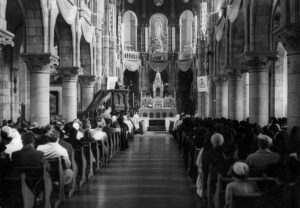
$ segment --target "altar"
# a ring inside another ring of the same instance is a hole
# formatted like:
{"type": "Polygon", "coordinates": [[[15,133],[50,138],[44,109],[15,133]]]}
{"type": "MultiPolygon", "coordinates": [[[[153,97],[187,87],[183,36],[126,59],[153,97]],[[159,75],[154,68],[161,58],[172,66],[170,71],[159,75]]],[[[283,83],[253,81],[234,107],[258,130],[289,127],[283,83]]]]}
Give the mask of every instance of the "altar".
{"type": "Polygon", "coordinates": [[[140,118],[144,120],[146,126],[149,126],[149,120],[160,120],[164,119],[166,128],[167,129],[170,118],[171,120],[176,116],[177,112],[176,103],[175,99],[171,95],[166,93],[164,96],[164,86],[159,72],[157,72],[153,84],[153,97],[149,94],[142,98],[139,113],[140,118]]]}

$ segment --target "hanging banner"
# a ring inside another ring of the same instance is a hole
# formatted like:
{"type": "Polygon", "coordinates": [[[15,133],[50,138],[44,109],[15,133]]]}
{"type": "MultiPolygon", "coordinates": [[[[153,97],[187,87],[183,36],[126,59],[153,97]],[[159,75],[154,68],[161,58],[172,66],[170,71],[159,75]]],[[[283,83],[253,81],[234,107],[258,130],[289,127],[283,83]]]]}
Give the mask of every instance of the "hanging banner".
{"type": "Polygon", "coordinates": [[[107,90],[114,89],[115,89],[116,82],[118,81],[118,77],[107,77],[107,90]]]}
{"type": "Polygon", "coordinates": [[[207,27],[208,9],[207,11],[207,2],[202,2],[201,5],[201,28],[203,35],[206,35],[207,27]]]}
{"type": "Polygon", "coordinates": [[[184,72],[185,72],[191,68],[192,68],[193,60],[191,59],[187,60],[182,60],[176,61],[176,62],[178,69],[184,72]]]}
{"type": "Polygon", "coordinates": [[[147,62],[149,66],[153,71],[160,72],[164,71],[169,65],[169,61],[155,61],[157,62],[151,61],[149,61],[147,62]]]}
{"type": "Polygon", "coordinates": [[[139,60],[130,60],[124,59],[123,61],[124,67],[128,70],[133,72],[139,69],[141,65],[141,61],[139,60]]]}
{"type": "Polygon", "coordinates": [[[227,7],[227,11],[226,13],[228,18],[231,23],[233,23],[237,17],[238,16],[241,3],[241,0],[233,0],[230,5],[229,3],[227,7]]]}
{"type": "Polygon", "coordinates": [[[197,79],[197,86],[198,92],[208,92],[208,89],[207,76],[198,76],[197,79]]]}

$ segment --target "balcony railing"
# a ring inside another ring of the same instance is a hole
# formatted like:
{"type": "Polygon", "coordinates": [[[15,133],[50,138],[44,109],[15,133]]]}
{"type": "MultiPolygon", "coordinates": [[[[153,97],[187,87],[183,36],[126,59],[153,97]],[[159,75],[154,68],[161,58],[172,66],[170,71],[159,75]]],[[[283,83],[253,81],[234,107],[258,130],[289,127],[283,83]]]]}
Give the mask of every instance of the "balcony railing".
{"type": "Polygon", "coordinates": [[[193,58],[193,51],[180,51],[182,52],[178,52],[178,60],[191,59],[193,58]]]}
{"type": "Polygon", "coordinates": [[[124,58],[130,60],[140,60],[140,53],[139,52],[131,51],[124,51],[124,58]]]}

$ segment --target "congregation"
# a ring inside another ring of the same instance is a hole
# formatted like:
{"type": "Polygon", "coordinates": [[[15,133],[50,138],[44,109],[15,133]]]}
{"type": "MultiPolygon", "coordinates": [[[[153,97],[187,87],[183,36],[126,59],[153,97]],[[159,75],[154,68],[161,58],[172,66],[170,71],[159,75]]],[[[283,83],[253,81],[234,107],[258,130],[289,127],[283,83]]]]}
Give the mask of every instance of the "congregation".
{"type": "Polygon", "coordinates": [[[180,119],[175,123],[172,132],[178,143],[183,156],[186,169],[194,181],[197,187],[197,193],[201,198],[205,207],[213,207],[217,208],[226,207],[245,207],[245,203],[247,207],[289,208],[295,208],[300,206],[300,128],[295,126],[288,134],[285,118],[270,118],[268,125],[263,127],[244,121],[240,122],[223,118],[219,119],[204,118],[204,119],[181,115],[180,119]]]}
{"type": "Polygon", "coordinates": [[[87,119],[80,121],[78,118],[73,121],[65,124],[59,119],[51,121],[49,125],[42,127],[35,122],[30,125],[25,121],[18,120],[15,124],[13,121],[3,121],[1,130],[0,151],[0,207],[23,207],[22,204],[26,207],[48,207],[53,203],[56,208],[63,201],[65,197],[71,197],[73,193],[81,188],[83,184],[90,180],[94,173],[98,172],[102,168],[115,156],[118,151],[127,149],[129,140],[133,138],[133,133],[140,128],[137,123],[133,122],[131,118],[126,115],[116,115],[104,114],[94,122],[87,119]],[[55,173],[62,174],[61,179],[53,174],[57,167],[53,166],[53,160],[59,160],[58,166],[63,168],[55,173]],[[24,172],[26,176],[26,184],[22,183],[22,192],[20,189],[21,185],[18,182],[18,178],[24,172]],[[43,171],[50,173],[50,182],[47,186],[47,181],[43,175],[43,171]],[[48,201],[45,186],[50,189],[51,196],[48,201]],[[46,168],[38,173],[27,170],[34,168],[42,170],[44,166],[46,168]],[[23,193],[23,185],[33,194],[23,193]],[[59,192],[59,196],[54,199],[52,192],[59,192]],[[63,190],[58,189],[63,181],[63,190]],[[27,202],[28,198],[32,198],[31,202],[27,202]]]}

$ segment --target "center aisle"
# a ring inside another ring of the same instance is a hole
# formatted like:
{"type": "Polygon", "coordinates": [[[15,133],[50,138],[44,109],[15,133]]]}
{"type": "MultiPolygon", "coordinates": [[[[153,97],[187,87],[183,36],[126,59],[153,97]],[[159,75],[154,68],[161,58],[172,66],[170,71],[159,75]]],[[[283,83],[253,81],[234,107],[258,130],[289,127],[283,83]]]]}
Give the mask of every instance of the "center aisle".
{"type": "Polygon", "coordinates": [[[147,133],[142,136],[136,136],[133,142],[131,142],[128,150],[119,153],[117,157],[113,159],[101,173],[96,175],[81,191],[80,194],[76,195],[65,204],[66,208],[131,208],[193,208],[200,207],[196,194],[192,187],[190,182],[184,174],[183,162],[176,143],[170,135],[166,133],[147,133]]]}

